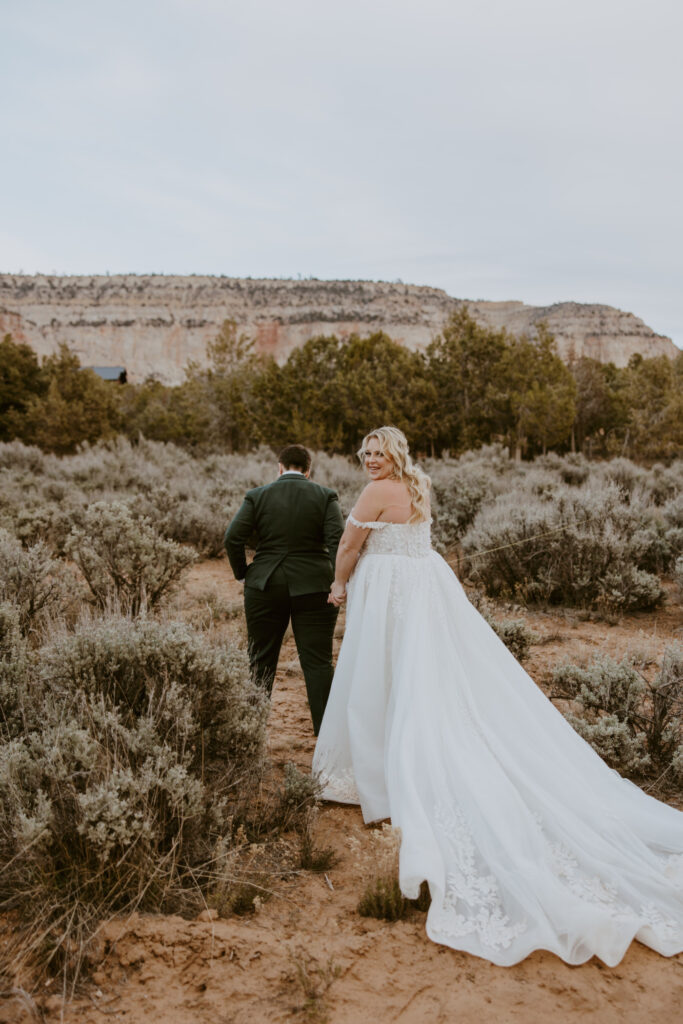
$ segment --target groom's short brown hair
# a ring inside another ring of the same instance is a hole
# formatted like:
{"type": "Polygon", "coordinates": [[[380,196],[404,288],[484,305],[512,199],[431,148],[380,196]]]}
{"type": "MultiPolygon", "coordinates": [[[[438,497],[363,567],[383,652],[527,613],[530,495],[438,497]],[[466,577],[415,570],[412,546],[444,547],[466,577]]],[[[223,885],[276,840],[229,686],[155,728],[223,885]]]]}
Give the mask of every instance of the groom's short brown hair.
{"type": "Polygon", "coordinates": [[[311,466],[312,461],[310,452],[302,445],[298,444],[293,444],[284,447],[279,453],[278,460],[285,470],[290,469],[297,469],[304,473],[308,472],[311,466]]]}

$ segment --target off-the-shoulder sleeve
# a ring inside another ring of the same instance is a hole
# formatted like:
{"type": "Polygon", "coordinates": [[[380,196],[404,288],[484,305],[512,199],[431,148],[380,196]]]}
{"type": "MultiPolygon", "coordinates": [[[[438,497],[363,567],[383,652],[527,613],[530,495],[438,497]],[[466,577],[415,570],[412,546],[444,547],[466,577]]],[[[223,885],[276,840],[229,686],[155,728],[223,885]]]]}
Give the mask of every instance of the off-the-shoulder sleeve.
{"type": "Polygon", "coordinates": [[[381,529],[388,525],[388,523],[376,521],[370,522],[362,522],[358,520],[350,513],[347,520],[350,524],[358,528],[365,529],[381,529]]]}

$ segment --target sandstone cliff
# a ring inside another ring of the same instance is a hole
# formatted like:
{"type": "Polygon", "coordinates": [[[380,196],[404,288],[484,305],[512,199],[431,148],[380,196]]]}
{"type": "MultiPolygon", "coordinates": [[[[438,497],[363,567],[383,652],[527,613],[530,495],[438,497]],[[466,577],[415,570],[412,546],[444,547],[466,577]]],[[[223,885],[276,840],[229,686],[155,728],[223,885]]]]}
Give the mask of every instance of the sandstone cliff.
{"type": "MultiPolygon", "coordinates": [[[[60,342],[67,342],[85,365],[124,365],[133,381],[152,375],[167,383],[180,383],[188,360],[203,361],[207,342],[214,337],[225,318],[233,318],[252,339],[258,351],[271,353],[280,361],[311,336],[326,333],[344,337],[354,332],[365,334],[381,329],[409,348],[424,348],[439,331],[451,312],[465,303],[436,288],[382,282],[258,279],[199,276],[128,275],[98,276],[0,275],[0,333],[11,332],[15,340],[28,342],[39,354],[52,353],[60,342]]],[[[563,359],[583,354],[624,366],[632,354],[674,356],[678,351],[670,339],[656,334],[637,317],[605,305],[561,303],[539,308],[518,302],[466,302],[478,321],[516,333],[529,332],[539,320],[545,320],[555,335],[563,359]]]]}

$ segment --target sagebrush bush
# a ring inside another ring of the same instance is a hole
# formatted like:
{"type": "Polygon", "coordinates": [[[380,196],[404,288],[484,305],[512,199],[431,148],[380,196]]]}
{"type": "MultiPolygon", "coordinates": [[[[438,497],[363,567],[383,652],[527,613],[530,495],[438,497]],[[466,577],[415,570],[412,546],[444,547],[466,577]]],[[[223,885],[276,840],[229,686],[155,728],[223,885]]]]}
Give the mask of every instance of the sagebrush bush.
{"type": "Polygon", "coordinates": [[[25,550],[17,539],[4,529],[0,529],[0,602],[9,602],[16,606],[22,631],[27,632],[51,616],[64,614],[74,599],[74,593],[77,589],[74,577],[63,564],[52,558],[48,548],[41,540],[25,550]]]}
{"type": "Polygon", "coordinates": [[[674,579],[678,588],[680,596],[683,600],[683,556],[676,560],[674,568],[674,579]]]}
{"type": "Polygon", "coordinates": [[[120,502],[97,502],[89,507],[83,517],[82,525],[73,528],[66,542],[67,550],[79,567],[94,598],[102,608],[116,601],[123,610],[136,614],[145,606],[154,607],[169,593],[187,567],[195,561],[197,556],[193,549],[163,537],[152,525],[146,516],[136,517],[128,505],[120,502]]]}
{"type": "Polygon", "coordinates": [[[491,595],[505,594],[527,600],[621,610],[652,607],[662,599],[663,592],[657,578],[639,567],[650,551],[642,538],[649,518],[647,509],[624,503],[619,487],[613,484],[572,488],[564,484],[535,497],[520,489],[506,493],[481,511],[463,541],[469,575],[491,595]]]}
{"type": "Polygon", "coordinates": [[[21,734],[27,726],[27,698],[29,694],[29,653],[26,641],[22,633],[20,616],[18,608],[10,602],[0,602],[0,744],[21,734]]]}
{"type": "Polygon", "coordinates": [[[627,658],[617,662],[606,656],[598,656],[587,666],[568,664],[557,667],[553,674],[554,695],[572,699],[578,706],[578,712],[567,712],[566,716],[570,723],[594,748],[610,766],[627,775],[637,777],[654,774],[658,777],[677,777],[678,753],[683,742],[683,649],[676,645],[664,652],[660,669],[652,683],[648,683],[627,658]]]}
{"type": "Polygon", "coordinates": [[[101,916],[126,909],[181,910],[203,905],[198,886],[214,884],[217,849],[231,845],[233,809],[244,800],[250,777],[263,757],[267,700],[251,682],[246,655],[226,644],[218,648],[184,624],[118,617],[82,622],[72,634],[62,634],[35,654],[30,688],[31,722],[0,747],[0,906],[14,909],[26,924],[31,955],[40,952],[52,966],[77,972],[77,956],[101,916]]]}
{"type": "Polygon", "coordinates": [[[460,541],[481,507],[504,490],[519,472],[500,445],[493,445],[465,454],[457,459],[426,460],[425,469],[432,478],[432,513],[433,517],[432,536],[435,547],[444,555],[452,551],[460,541]]]}
{"type": "Polygon", "coordinates": [[[531,644],[537,641],[537,637],[529,628],[523,619],[498,620],[485,613],[484,616],[491,627],[517,660],[521,662],[527,658],[531,644]]]}

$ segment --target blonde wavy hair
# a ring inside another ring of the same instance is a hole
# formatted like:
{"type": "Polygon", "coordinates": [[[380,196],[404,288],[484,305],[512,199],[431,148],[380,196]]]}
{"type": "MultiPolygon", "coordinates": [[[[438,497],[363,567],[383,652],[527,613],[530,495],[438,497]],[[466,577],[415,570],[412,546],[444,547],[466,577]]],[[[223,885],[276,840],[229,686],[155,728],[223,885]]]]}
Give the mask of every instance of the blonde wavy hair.
{"type": "Polygon", "coordinates": [[[363,464],[368,442],[374,437],[379,441],[382,452],[390,458],[394,465],[393,477],[403,481],[408,486],[413,512],[407,522],[414,523],[428,520],[430,516],[429,494],[431,486],[430,477],[412,462],[406,437],[401,430],[392,426],[383,426],[369,432],[365,437],[357,454],[363,464]]]}

